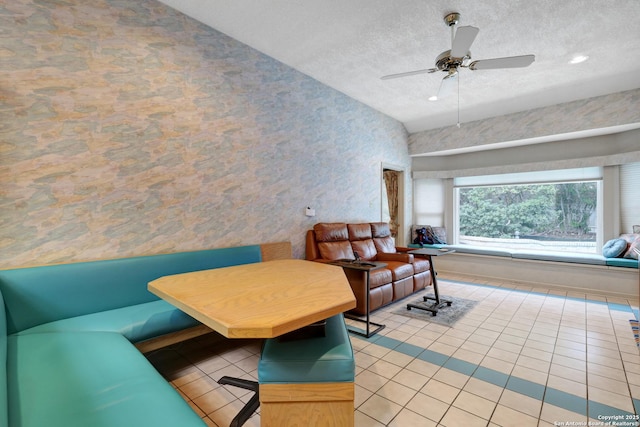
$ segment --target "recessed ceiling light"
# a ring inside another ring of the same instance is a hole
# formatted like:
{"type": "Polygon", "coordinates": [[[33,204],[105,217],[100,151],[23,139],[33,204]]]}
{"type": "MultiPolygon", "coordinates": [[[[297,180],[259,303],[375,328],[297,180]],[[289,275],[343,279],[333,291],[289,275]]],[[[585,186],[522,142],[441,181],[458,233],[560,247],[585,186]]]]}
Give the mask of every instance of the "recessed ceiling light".
{"type": "Polygon", "coordinates": [[[587,61],[589,58],[589,56],[585,55],[576,55],[568,62],[571,64],[578,64],[587,61]]]}
{"type": "Polygon", "coordinates": [[[437,101],[438,99],[439,98],[435,95],[430,97],[427,99],[430,101],[437,101]]]}

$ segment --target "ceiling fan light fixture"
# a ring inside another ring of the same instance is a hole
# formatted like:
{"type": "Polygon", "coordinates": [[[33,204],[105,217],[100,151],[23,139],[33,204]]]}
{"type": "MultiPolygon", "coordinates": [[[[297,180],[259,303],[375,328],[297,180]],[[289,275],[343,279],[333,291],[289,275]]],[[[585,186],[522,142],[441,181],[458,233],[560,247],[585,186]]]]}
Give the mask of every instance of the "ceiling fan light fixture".
{"type": "Polygon", "coordinates": [[[430,96],[428,99],[428,100],[433,102],[438,100],[438,96],[436,95],[432,95],[434,96],[430,96]]]}
{"type": "Polygon", "coordinates": [[[579,54],[572,57],[572,58],[569,62],[569,64],[575,65],[586,61],[590,58],[589,57],[588,55],[579,54]]]}

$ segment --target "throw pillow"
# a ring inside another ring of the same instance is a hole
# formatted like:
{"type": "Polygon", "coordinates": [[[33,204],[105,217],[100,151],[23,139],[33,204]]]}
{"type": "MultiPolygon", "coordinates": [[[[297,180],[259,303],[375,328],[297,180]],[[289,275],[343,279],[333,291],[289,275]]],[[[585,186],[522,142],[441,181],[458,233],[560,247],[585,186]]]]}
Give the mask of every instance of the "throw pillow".
{"type": "Polygon", "coordinates": [[[624,258],[633,259],[638,259],[638,254],[636,250],[640,251],[640,234],[633,234],[623,234],[619,237],[623,239],[628,243],[627,249],[623,256],[624,258]]]}
{"type": "Polygon", "coordinates": [[[614,258],[618,257],[622,255],[626,252],[628,243],[625,239],[619,238],[615,238],[617,239],[612,239],[605,243],[603,247],[602,252],[603,256],[607,258],[614,258]]]}
{"type": "Polygon", "coordinates": [[[422,228],[416,230],[416,236],[414,240],[413,241],[414,244],[418,244],[422,246],[426,244],[432,244],[433,242],[432,238],[428,235],[426,226],[422,228]]]}
{"type": "Polygon", "coordinates": [[[433,227],[429,225],[412,225],[412,237],[414,244],[419,244],[420,242],[414,240],[419,240],[419,233],[425,233],[429,242],[423,242],[423,244],[447,244],[446,235],[446,227],[433,227]]]}

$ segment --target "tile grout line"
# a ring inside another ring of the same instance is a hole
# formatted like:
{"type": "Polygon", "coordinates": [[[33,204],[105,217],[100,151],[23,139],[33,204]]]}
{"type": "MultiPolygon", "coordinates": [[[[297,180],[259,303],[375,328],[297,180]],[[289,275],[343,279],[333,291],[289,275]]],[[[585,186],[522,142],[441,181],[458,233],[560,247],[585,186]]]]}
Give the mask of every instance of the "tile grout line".
{"type": "MultiPolygon", "coordinates": [[[[519,289],[516,290],[507,288],[497,287],[489,285],[480,285],[492,288],[505,291],[509,291],[507,295],[503,299],[503,300],[507,298],[509,294],[515,291],[518,293],[520,292],[528,294],[534,294],[537,296],[545,297],[545,301],[547,298],[558,299],[563,298],[563,313],[565,308],[567,299],[583,301],[586,305],[587,301],[591,302],[592,301],[585,298],[566,297],[550,294],[543,294],[538,292],[528,291],[523,291],[519,289]]],[[[547,387],[548,379],[549,372],[547,372],[547,383],[543,384],[538,384],[545,388],[542,400],[540,399],[543,405],[545,403],[544,396],[546,394],[547,390],[561,393],[565,393],[559,390],[555,389],[551,387],[547,387]]],[[[444,361],[438,364],[440,370],[446,363],[446,362],[453,359],[454,360],[470,363],[465,361],[462,359],[455,358],[449,355],[438,353],[439,354],[446,357],[444,361]]],[[[554,350],[559,338],[560,329],[562,321],[562,316],[560,316],[556,329],[556,332],[554,344],[554,350]]],[[[399,343],[392,348],[388,346],[384,346],[392,351],[396,351],[401,352],[403,351],[397,350],[398,345],[404,343],[393,338],[386,337],[386,339],[395,341],[399,343]]],[[[503,388],[501,395],[504,393],[504,389],[507,389],[508,380],[512,377],[519,380],[528,381],[522,378],[514,376],[510,374],[508,376],[507,382],[503,388]]],[[[581,398],[580,396],[572,395],[570,393],[566,393],[567,394],[575,397],[581,399],[585,400],[585,403],[588,408],[588,399],[581,398]]],[[[545,303],[542,303],[538,312],[536,319],[538,318],[543,307],[545,303]]],[[[484,368],[497,373],[507,375],[499,371],[496,371],[490,368],[484,368]]],[[[628,413],[618,408],[614,408],[610,407],[611,408],[621,412],[619,413],[628,413]]],[[[467,285],[475,286],[476,284],[463,282],[462,284],[467,285]]],[[[474,370],[474,374],[478,368],[481,365],[477,364],[474,370]]],[[[499,306],[495,306],[491,312],[492,314],[499,306]]],[[[609,310],[608,304],[605,304],[609,313],[610,313],[610,308],[609,310]]],[[[604,406],[609,407],[609,405],[601,404],[599,402],[595,402],[604,406]]],[[[370,341],[372,344],[377,342],[377,340],[370,341]]],[[[368,340],[364,338],[356,337],[363,340],[368,341],[368,340]]],[[[531,330],[530,330],[527,336],[531,335],[531,330]]],[[[585,336],[586,334],[586,325],[585,323],[585,336]]],[[[562,409],[571,410],[566,407],[562,409]]],[[[582,415],[588,416],[588,413],[582,415]]],[[[436,353],[432,350],[428,351],[436,353]]],[[[454,282],[454,281],[446,279],[449,281],[454,282]]],[[[470,376],[471,377],[473,376],[473,372],[470,376]]],[[[546,402],[548,403],[553,405],[553,403],[546,402]]],[[[520,306],[523,305],[521,301],[520,306]]],[[[424,354],[424,351],[421,353],[419,354],[424,354]]],[[[419,358],[418,355],[414,357],[419,358]]],[[[585,308],[585,314],[586,312],[586,306],[585,308]]],[[[555,349],[553,353],[555,355],[555,349]]],[[[539,416],[538,419],[542,419],[539,416]]],[[[519,356],[521,353],[521,349],[520,351],[519,356]]],[[[441,337],[444,333],[440,335],[441,337]]],[[[384,345],[380,343],[379,345],[384,345]]],[[[510,390],[516,392],[518,391],[510,390]]],[[[456,397],[460,394],[458,393],[456,397]]],[[[510,318],[513,319],[513,316],[510,318]]],[[[487,382],[484,379],[483,381],[487,382]]],[[[598,301],[594,301],[597,303],[598,301]]],[[[425,349],[423,350],[427,350],[429,349],[425,349]]],[[[408,355],[410,354],[404,353],[408,355]]],[[[449,406],[453,406],[452,404],[449,406]]],[[[542,405],[541,410],[542,412],[542,405]]],[[[585,345],[586,347],[586,342],[585,345]]],[[[486,358],[486,353],[485,356],[486,358]]],[[[420,359],[423,360],[425,359],[420,359]]],[[[585,363],[586,365],[586,360],[585,363]]],[[[520,412],[522,411],[517,411],[520,412]]],[[[445,414],[446,416],[446,411],[445,414]]]]}

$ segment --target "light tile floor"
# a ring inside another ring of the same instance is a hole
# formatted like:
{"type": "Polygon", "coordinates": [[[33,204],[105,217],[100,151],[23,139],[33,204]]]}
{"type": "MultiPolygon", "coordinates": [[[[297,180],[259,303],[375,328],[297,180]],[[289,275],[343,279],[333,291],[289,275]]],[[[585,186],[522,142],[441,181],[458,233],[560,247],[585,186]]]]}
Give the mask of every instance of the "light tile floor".
{"type": "MultiPolygon", "coordinates": [[[[439,280],[441,294],[477,300],[478,304],[452,327],[391,313],[398,305],[377,310],[373,320],[387,325],[386,329],[368,340],[352,334],[351,339],[356,358],[356,377],[355,424],[359,427],[500,426],[639,425],[635,414],[640,410],[640,354],[629,324],[637,307],[625,299],[563,292],[510,283],[475,283],[468,277],[441,276],[439,280]]],[[[261,344],[259,340],[228,340],[214,333],[147,354],[150,360],[210,426],[226,427],[251,395],[248,391],[230,386],[219,386],[216,381],[225,375],[255,380],[261,344]]],[[[257,427],[260,423],[259,411],[244,425],[257,427]]],[[[431,288],[401,302],[420,300],[431,288]]]]}

